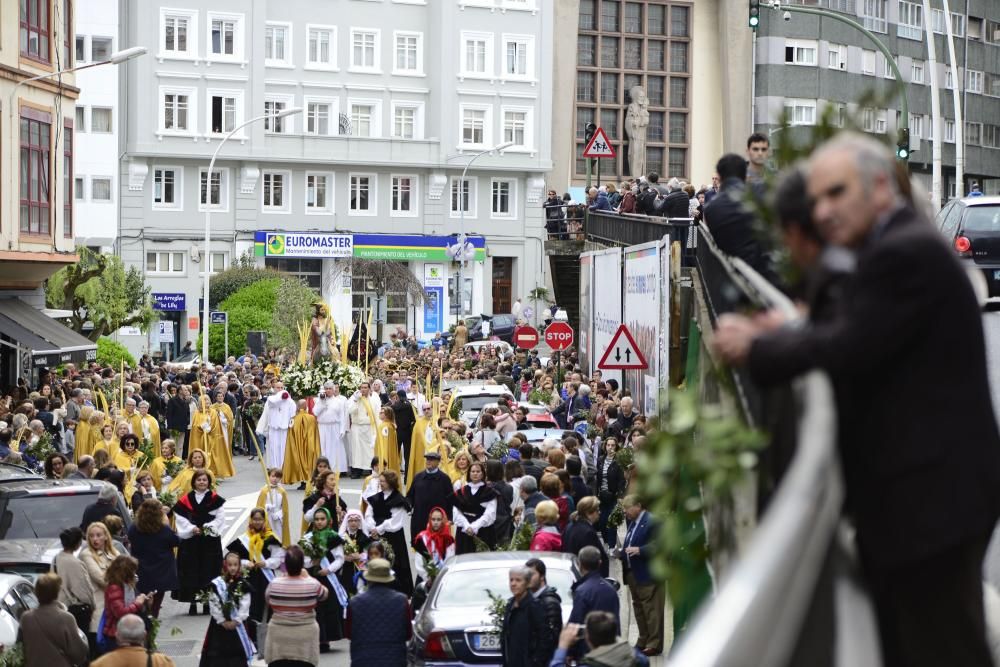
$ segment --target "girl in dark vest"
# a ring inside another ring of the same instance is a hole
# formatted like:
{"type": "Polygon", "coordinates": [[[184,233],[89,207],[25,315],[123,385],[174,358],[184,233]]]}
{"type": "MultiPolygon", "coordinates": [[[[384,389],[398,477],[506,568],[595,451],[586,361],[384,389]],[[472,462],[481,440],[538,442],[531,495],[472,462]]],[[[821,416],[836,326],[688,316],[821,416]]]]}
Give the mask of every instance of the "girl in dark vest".
{"type": "Polygon", "coordinates": [[[411,509],[409,503],[399,491],[399,477],[393,470],[384,470],[379,477],[380,491],[368,497],[368,507],[366,511],[366,518],[371,526],[370,535],[371,539],[384,539],[393,551],[393,570],[395,574],[395,588],[409,597],[413,592],[413,583],[409,559],[409,551],[404,532],[404,525],[408,514],[411,509]]]}
{"type": "Polygon", "coordinates": [[[247,626],[250,613],[251,602],[254,592],[247,580],[243,578],[241,559],[238,554],[229,552],[223,563],[222,574],[210,581],[209,594],[210,620],[203,644],[199,667],[245,667],[253,657],[256,651],[247,626]]]}
{"type": "Polygon", "coordinates": [[[252,622],[247,625],[252,638],[256,640],[256,625],[265,622],[267,606],[264,594],[269,583],[273,580],[284,561],[285,551],[282,547],[280,541],[267,525],[265,511],[262,507],[251,510],[246,533],[230,543],[227,547],[228,551],[236,554],[240,557],[242,566],[249,571],[247,579],[255,593],[251,598],[249,615],[252,622]]]}
{"type": "Polygon", "coordinates": [[[468,469],[468,483],[456,492],[453,513],[453,520],[456,526],[456,550],[458,554],[474,553],[476,549],[475,535],[493,549],[496,543],[494,525],[497,514],[498,495],[495,489],[485,484],[485,465],[474,461],[468,469]]]}
{"type": "MultiPolygon", "coordinates": [[[[196,594],[209,588],[217,573],[217,564],[222,561],[221,533],[224,522],[224,498],[211,491],[211,474],[203,468],[193,472],[191,480],[192,490],[180,498],[174,507],[177,534],[181,541],[177,555],[178,572],[180,585],[177,595],[177,600],[190,602],[188,615],[197,615],[196,594]]],[[[204,605],[203,613],[208,614],[208,605],[204,605]]]]}
{"type": "Polygon", "coordinates": [[[365,520],[360,511],[353,509],[347,511],[341,524],[338,533],[344,541],[345,553],[345,562],[337,575],[350,597],[358,593],[355,581],[356,576],[366,559],[366,552],[371,540],[365,529],[365,520]]]}
{"type": "Polygon", "coordinates": [[[325,506],[315,510],[309,533],[305,534],[300,543],[311,543],[304,564],[310,575],[322,584],[328,591],[328,597],[316,607],[316,617],[320,629],[319,644],[321,654],[330,651],[329,643],[344,638],[343,619],[347,602],[347,594],[337,576],[344,562],[343,540],[332,527],[333,523],[330,512],[325,506]]]}

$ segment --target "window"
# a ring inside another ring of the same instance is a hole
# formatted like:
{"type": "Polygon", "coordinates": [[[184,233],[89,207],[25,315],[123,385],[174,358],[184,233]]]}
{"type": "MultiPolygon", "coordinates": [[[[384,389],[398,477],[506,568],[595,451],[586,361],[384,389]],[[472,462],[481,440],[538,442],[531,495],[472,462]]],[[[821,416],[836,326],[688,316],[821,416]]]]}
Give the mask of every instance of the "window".
{"type": "Polygon", "coordinates": [[[305,177],[306,181],[306,199],[305,206],[307,214],[316,213],[328,213],[331,209],[331,204],[330,197],[332,193],[331,180],[333,175],[325,174],[311,173],[307,172],[305,177]]]}
{"type": "Polygon", "coordinates": [[[601,5],[601,29],[605,32],[619,32],[619,2],[616,0],[602,0],[601,5]]]}
{"type": "Polygon", "coordinates": [[[581,66],[596,66],[596,37],[589,35],[579,35],[577,45],[577,64],[581,66]]]}
{"type": "MultiPolygon", "coordinates": [[[[585,128],[588,123],[594,122],[595,118],[595,108],[579,107],[576,110],[576,138],[581,140],[585,138],[586,131],[585,128]]],[[[581,144],[580,151],[584,148],[581,144]]]]}
{"type": "Polygon", "coordinates": [[[463,180],[454,176],[451,181],[451,216],[458,217],[463,214],[472,217],[476,217],[476,187],[477,179],[469,178],[463,180]]]}
{"type": "Polygon", "coordinates": [[[656,40],[649,40],[647,43],[647,69],[657,71],[661,71],[665,69],[665,42],[656,40]]]}
{"type": "Polygon", "coordinates": [[[1000,148],[1000,126],[988,124],[983,126],[983,147],[992,148],[996,149],[1000,148]]]}
{"type": "Polygon", "coordinates": [[[91,132],[98,133],[110,133],[113,131],[112,122],[112,109],[101,107],[91,107],[91,132]]]}
{"type": "Polygon", "coordinates": [[[228,133],[238,125],[238,111],[239,105],[237,95],[230,93],[218,93],[210,95],[210,132],[216,134],[228,133]]]}
{"type": "Polygon", "coordinates": [[[112,52],[112,39],[103,37],[91,37],[91,61],[96,62],[104,61],[110,59],[112,52]]]}
{"type": "Polygon", "coordinates": [[[861,14],[864,27],[874,32],[887,33],[887,0],[862,0],[862,5],[861,14]]]}
{"type": "Polygon", "coordinates": [[[510,78],[528,78],[532,73],[531,60],[532,40],[526,37],[504,37],[505,60],[504,75],[510,78]]]}
{"type": "Polygon", "coordinates": [[[394,32],[395,44],[394,74],[407,74],[418,75],[423,74],[422,43],[422,33],[394,32]]]}
{"type": "MultiPolygon", "coordinates": [[[[946,27],[943,10],[935,9],[931,9],[932,14],[931,23],[932,29],[935,33],[946,34],[946,27]]],[[[951,16],[952,30],[954,38],[963,37],[965,33],[965,16],[958,13],[952,12],[951,16]]]]}
{"type": "Polygon", "coordinates": [[[930,115],[924,116],[923,125],[926,129],[926,135],[923,135],[929,140],[934,140],[934,135],[935,129],[933,119],[930,115]]]}
{"type": "Polygon", "coordinates": [[[619,113],[618,109],[602,109],[600,113],[600,120],[599,124],[610,140],[617,140],[620,136],[618,131],[619,113]]]}
{"type": "Polygon", "coordinates": [[[878,53],[877,58],[878,62],[880,63],[884,78],[891,79],[895,79],[895,74],[892,65],[895,64],[895,60],[891,61],[885,58],[882,53],[878,53]]]}
{"type": "Polygon", "coordinates": [[[307,48],[307,66],[331,69],[336,67],[336,26],[307,26],[308,43],[307,48]]]}
{"type": "Polygon", "coordinates": [[[378,46],[378,40],[379,30],[351,30],[351,68],[358,70],[366,70],[373,71],[379,69],[378,46]]]}
{"type": "Polygon", "coordinates": [[[672,112],[669,115],[669,142],[682,144],[687,143],[687,114],[672,112]]]}
{"type": "Polygon", "coordinates": [[[278,116],[281,112],[290,107],[290,100],[286,98],[279,99],[273,98],[264,100],[264,113],[266,117],[264,121],[264,129],[266,133],[276,133],[274,134],[289,133],[292,131],[292,120],[290,116],[285,117],[278,116]]]}
{"type": "Polygon", "coordinates": [[[49,12],[50,0],[20,0],[20,15],[19,19],[20,35],[20,53],[25,56],[45,62],[50,62],[50,35],[49,12]]]}
{"type": "Polygon", "coordinates": [[[602,102],[606,102],[612,104],[616,104],[620,103],[618,92],[619,74],[614,72],[605,72],[601,74],[601,89],[600,98],[602,102]]]}
{"type": "Polygon", "coordinates": [[[690,11],[688,7],[680,6],[672,6],[670,11],[671,21],[671,28],[670,35],[673,37],[689,37],[689,17],[690,11]]]}
{"type": "Polygon", "coordinates": [[[486,144],[486,123],[487,111],[484,109],[462,108],[462,144],[480,146],[486,144]]]}
{"type": "Polygon", "coordinates": [[[670,80],[670,102],[669,106],[675,108],[683,108],[687,107],[687,79],[672,77],[670,80]]]}
{"type": "Polygon", "coordinates": [[[483,33],[462,33],[462,75],[492,75],[493,69],[493,38],[491,34],[483,33]]]}
{"type": "Polygon", "coordinates": [[[227,260],[227,253],[223,252],[210,252],[210,267],[209,269],[210,273],[220,273],[226,269],[227,260]]]}
{"type": "Polygon", "coordinates": [[[185,253],[181,252],[146,252],[146,273],[184,273],[185,269],[185,253]]]}
{"type": "Polygon", "coordinates": [[[662,35],[666,34],[665,27],[665,6],[661,5],[647,4],[647,32],[651,35],[662,35]]]}
{"type": "Polygon", "coordinates": [[[306,134],[325,136],[330,135],[330,120],[333,115],[333,107],[330,102],[322,101],[308,101],[306,105],[306,134]]]}
{"type": "Polygon", "coordinates": [[[393,104],[393,136],[402,139],[413,139],[418,138],[418,115],[419,107],[413,105],[393,104]]]}
{"type": "Polygon", "coordinates": [[[624,67],[628,69],[642,69],[642,40],[638,39],[626,39],[624,42],[624,67]]]}
{"type": "Polygon", "coordinates": [[[689,71],[688,64],[688,43],[684,42],[670,42],[670,72],[685,73],[689,71]]]}
{"type": "Polygon", "coordinates": [[[785,53],[785,63],[798,65],[815,66],[817,63],[816,55],[817,51],[817,46],[816,42],[806,41],[786,40],[785,53]]]}
{"type": "Polygon", "coordinates": [[[576,96],[576,100],[582,102],[595,102],[595,83],[596,75],[594,72],[582,71],[577,72],[576,96]]]}
{"type": "Polygon", "coordinates": [[[74,180],[73,175],[73,127],[67,122],[64,126],[63,190],[63,235],[67,238],[73,238],[73,204],[74,200],[73,191],[74,180]]]}
{"type": "Polygon", "coordinates": [[[955,124],[954,120],[944,120],[944,141],[947,143],[955,143],[955,124]]]}
{"type": "Polygon", "coordinates": [[[816,100],[789,99],[785,101],[784,106],[790,125],[814,125],[816,118],[816,100]]]}
{"type": "Polygon", "coordinates": [[[154,167],[153,172],[153,208],[174,209],[180,209],[182,200],[180,189],[182,184],[181,169],[173,167],[154,167]]]}
{"type": "Polygon", "coordinates": [[[109,177],[96,177],[91,177],[91,201],[100,202],[110,202],[112,199],[112,179],[109,177]]]}
{"type": "Polygon", "coordinates": [[[876,52],[873,50],[862,49],[862,71],[864,75],[874,76],[876,63],[876,52]]]}
{"type": "Polygon", "coordinates": [[[899,22],[897,28],[897,35],[900,37],[920,41],[923,33],[923,7],[919,4],[902,0],[898,2],[899,14],[899,22]]]}
{"type": "Polygon", "coordinates": [[[188,132],[192,130],[189,124],[189,114],[190,94],[186,92],[174,91],[161,92],[162,98],[162,118],[161,127],[163,131],[188,132]]]}
{"type": "Polygon", "coordinates": [[[918,84],[924,84],[924,71],[925,65],[924,61],[914,59],[911,64],[911,83],[918,84]]]}
{"type": "Polygon", "coordinates": [[[287,172],[277,172],[263,171],[262,176],[262,209],[266,212],[283,212],[288,211],[289,193],[288,191],[290,176],[287,172]]]}
{"type": "Polygon", "coordinates": [[[376,137],[380,136],[380,129],[378,119],[377,110],[374,103],[366,102],[353,102],[350,107],[351,111],[352,135],[356,137],[376,137]]]}
{"type": "Polygon", "coordinates": [[[983,90],[983,71],[966,70],[966,90],[973,93],[982,94],[983,90]]]}
{"type": "Polygon", "coordinates": [[[77,132],[86,132],[85,111],[85,106],[77,106],[75,109],[75,122],[74,126],[77,132]]]}
{"type": "Polygon", "coordinates": [[[831,69],[846,70],[847,54],[847,49],[846,45],[830,44],[828,50],[827,67],[831,69]]]}
{"type": "Polygon", "coordinates": [[[863,129],[867,132],[871,132],[879,134],[884,134],[887,130],[887,110],[881,109],[865,108],[863,111],[863,129]]]}
{"type": "Polygon", "coordinates": [[[49,235],[51,231],[50,224],[50,183],[51,169],[50,163],[51,137],[50,115],[29,109],[22,109],[20,120],[20,233],[49,235]]]}
{"type": "Polygon", "coordinates": [[[924,138],[922,137],[930,138],[924,134],[924,122],[923,124],[924,117],[921,115],[916,115],[911,113],[908,118],[909,120],[909,124],[910,134],[912,138],[924,138]]]}
{"type": "Polygon", "coordinates": [[[74,196],[76,201],[85,201],[85,177],[74,177],[74,196]]]}
{"type": "Polygon", "coordinates": [[[988,73],[985,73],[984,94],[989,96],[1000,97],[1000,75],[988,73]]]}
{"type": "Polygon", "coordinates": [[[514,181],[506,180],[493,180],[491,184],[491,217],[496,218],[512,218],[516,215],[514,199],[514,194],[516,186],[514,181]]]}
{"type": "Polygon", "coordinates": [[[503,115],[503,142],[513,142],[514,146],[528,148],[530,143],[528,133],[528,112],[517,110],[504,110],[503,115]]]}
{"type": "Polygon", "coordinates": [[[966,122],[964,128],[964,141],[966,145],[980,146],[982,142],[982,124],[970,122],[966,122]]]}
{"type": "Polygon", "coordinates": [[[636,2],[626,2],[624,9],[623,26],[623,31],[629,33],[641,33],[642,21],[642,5],[636,2]]]}
{"type": "Polygon", "coordinates": [[[955,89],[955,83],[952,69],[948,66],[945,70],[945,87],[949,89],[955,89]]]}
{"type": "Polygon", "coordinates": [[[349,212],[356,215],[375,215],[376,211],[374,186],[376,177],[372,174],[350,174],[350,195],[349,212]]]}
{"type": "Polygon", "coordinates": [[[291,24],[268,23],[265,28],[265,66],[291,66],[291,24]]]}
{"type": "Polygon", "coordinates": [[[75,63],[80,64],[86,62],[86,38],[82,35],[77,35],[75,38],[75,63]]]}
{"type": "Polygon", "coordinates": [[[193,18],[188,15],[181,15],[167,14],[162,17],[163,52],[175,55],[187,54],[189,49],[189,31],[193,18]]]}
{"type": "Polygon", "coordinates": [[[242,57],[242,15],[217,15],[209,14],[210,29],[209,40],[209,53],[218,58],[224,59],[228,58],[233,59],[242,57]]]}
{"type": "Polygon", "coordinates": [[[664,112],[649,111],[648,137],[651,141],[655,141],[659,142],[664,141],[664,112]]]}
{"type": "Polygon", "coordinates": [[[666,106],[664,99],[664,78],[656,76],[647,76],[647,96],[651,105],[658,106],[666,106]]]}
{"type": "Polygon", "coordinates": [[[410,175],[391,175],[391,214],[395,216],[414,216],[417,214],[416,207],[416,187],[417,177],[410,175]]]}
{"type": "Polygon", "coordinates": [[[601,37],[601,66],[609,68],[617,68],[619,60],[619,39],[611,37],[601,37]]]}
{"type": "MultiPolygon", "coordinates": [[[[683,148],[670,148],[668,154],[668,171],[666,172],[679,177],[686,175],[686,159],[687,151],[683,148]]],[[[660,173],[663,173],[662,167],[660,173]]]]}
{"type": "Polygon", "coordinates": [[[202,168],[199,172],[200,187],[199,198],[200,209],[204,210],[208,208],[220,210],[225,210],[228,206],[228,172],[224,170],[214,169],[209,184],[208,169],[202,168]]]}
{"type": "Polygon", "coordinates": [[[578,26],[580,30],[597,30],[595,8],[596,0],[580,0],[578,26]]]}

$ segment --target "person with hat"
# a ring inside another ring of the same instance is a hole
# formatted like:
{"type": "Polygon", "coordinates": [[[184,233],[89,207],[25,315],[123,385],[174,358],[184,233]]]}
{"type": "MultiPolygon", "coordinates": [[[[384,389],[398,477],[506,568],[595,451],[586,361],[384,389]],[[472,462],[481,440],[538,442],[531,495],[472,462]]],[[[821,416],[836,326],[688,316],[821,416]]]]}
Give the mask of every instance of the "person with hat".
{"type": "Polygon", "coordinates": [[[412,634],[410,603],[407,597],[390,586],[395,579],[388,561],[380,557],[368,562],[365,577],[368,583],[367,590],[352,599],[348,608],[346,624],[346,635],[351,641],[350,645],[351,663],[371,667],[395,667],[406,664],[406,645],[412,634]]]}
{"type": "Polygon", "coordinates": [[[446,516],[450,516],[452,508],[453,487],[449,476],[440,470],[441,454],[435,450],[426,450],[424,454],[425,469],[415,475],[406,495],[412,509],[410,534],[415,536],[424,529],[427,524],[431,510],[436,507],[440,507],[446,511],[446,516]]]}

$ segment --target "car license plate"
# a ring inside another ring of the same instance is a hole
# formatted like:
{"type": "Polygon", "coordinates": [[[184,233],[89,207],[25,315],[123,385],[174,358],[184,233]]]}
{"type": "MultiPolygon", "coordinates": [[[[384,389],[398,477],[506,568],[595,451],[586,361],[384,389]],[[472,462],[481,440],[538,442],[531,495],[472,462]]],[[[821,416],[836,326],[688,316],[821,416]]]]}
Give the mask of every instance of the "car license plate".
{"type": "Polygon", "coordinates": [[[485,651],[499,651],[501,647],[500,642],[500,635],[495,633],[484,633],[474,635],[474,646],[476,650],[485,651]]]}
{"type": "Polygon", "coordinates": [[[996,281],[1000,281],[1000,270],[994,270],[993,273],[993,279],[996,281]]]}

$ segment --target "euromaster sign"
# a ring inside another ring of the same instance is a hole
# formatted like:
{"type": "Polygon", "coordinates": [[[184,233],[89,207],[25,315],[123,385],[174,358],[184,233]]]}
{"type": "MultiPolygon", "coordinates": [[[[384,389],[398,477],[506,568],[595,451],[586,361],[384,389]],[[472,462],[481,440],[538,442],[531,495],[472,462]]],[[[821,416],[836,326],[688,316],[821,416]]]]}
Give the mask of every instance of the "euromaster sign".
{"type": "MultiPolygon", "coordinates": [[[[446,249],[457,242],[457,236],[416,235],[299,233],[295,232],[259,232],[255,233],[255,255],[259,257],[316,258],[334,258],[355,257],[367,259],[450,262],[446,249]]],[[[475,261],[484,261],[486,257],[485,238],[469,236],[468,240],[475,248],[475,261]]]]}

